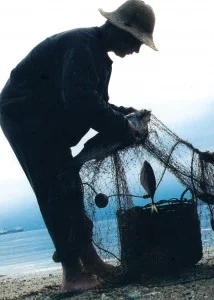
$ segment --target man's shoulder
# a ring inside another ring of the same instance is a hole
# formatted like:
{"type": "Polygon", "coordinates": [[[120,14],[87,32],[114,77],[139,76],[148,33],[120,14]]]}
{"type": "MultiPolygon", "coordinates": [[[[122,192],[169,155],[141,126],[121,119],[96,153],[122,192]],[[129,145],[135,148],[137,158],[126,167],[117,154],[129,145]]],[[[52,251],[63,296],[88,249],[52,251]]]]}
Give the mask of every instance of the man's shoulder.
{"type": "Polygon", "coordinates": [[[97,43],[98,33],[99,32],[98,27],[91,27],[87,28],[79,28],[73,29],[66,31],[58,33],[50,37],[50,39],[54,40],[56,44],[61,44],[65,43],[65,44],[70,46],[74,45],[77,46],[82,44],[83,42],[92,45],[97,43]]]}
{"type": "Polygon", "coordinates": [[[49,38],[53,40],[52,41],[54,46],[54,50],[55,56],[63,57],[66,59],[71,59],[79,63],[80,62],[83,64],[93,62],[93,64],[97,66],[103,63],[104,59],[104,53],[102,45],[100,41],[99,34],[99,27],[90,27],[88,28],[79,28],[59,33],[49,38]]]}

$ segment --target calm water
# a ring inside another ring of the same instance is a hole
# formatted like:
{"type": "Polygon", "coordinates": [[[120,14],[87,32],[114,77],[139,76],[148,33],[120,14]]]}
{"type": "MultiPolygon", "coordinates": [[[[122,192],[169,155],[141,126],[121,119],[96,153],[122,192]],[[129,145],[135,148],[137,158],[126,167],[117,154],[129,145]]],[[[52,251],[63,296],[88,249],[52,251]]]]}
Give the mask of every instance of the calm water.
{"type": "MultiPolygon", "coordinates": [[[[60,264],[57,264],[52,261],[52,256],[54,249],[54,247],[46,229],[37,230],[17,233],[0,236],[0,275],[7,275],[47,270],[51,270],[60,268],[60,264]]],[[[108,221],[100,221],[98,228],[101,228],[101,240],[103,245],[107,244],[109,249],[116,255],[119,255],[119,250],[117,238],[116,220],[110,220],[108,221]],[[106,236],[108,236],[108,240],[106,240],[106,236]]],[[[202,235],[202,241],[205,248],[214,246],[214,234],[210,227],[209,219],[207,215],[201,219],[202,235]]]]}
{"type": "MultiPolygon", "coordinates": [[[[60,264],[54,263],[52,259],[52,255],[55,249],[52,242],[46,229],[36,230],[16,233],[5,235],[0,235],[0,275],[8,275],[20,273],[24,273],[47,270],[51,270],[55,269],[60,268],[60,264]]],[[[114,220],[108,221],[100,221],[99,228],[102,228],[101,238],[102,242],[102,245],[106,245],[104,241],[107,234],[108,236],[108,241],[105,242],[108,244],[108,249],[118,255],[118,251],[115,246],[117,242],[116,222],[114,220]],[[113,229],[109,233],[110,222],[113,229]],[[109,248],[109,240],[112,244],[109,248]]]]}
{"type": "Polygon", "coordinates": [[[51,268],[55,268],[59,266],[52,261],[51,256],[54,250],[54,247],[46,229],[40,229],[42,230],[37,230],[17,233],[5,235],[0,236],[0,275],[6,275],[16,273],[30,272],[34,270],[43,270],[51,268]]]}

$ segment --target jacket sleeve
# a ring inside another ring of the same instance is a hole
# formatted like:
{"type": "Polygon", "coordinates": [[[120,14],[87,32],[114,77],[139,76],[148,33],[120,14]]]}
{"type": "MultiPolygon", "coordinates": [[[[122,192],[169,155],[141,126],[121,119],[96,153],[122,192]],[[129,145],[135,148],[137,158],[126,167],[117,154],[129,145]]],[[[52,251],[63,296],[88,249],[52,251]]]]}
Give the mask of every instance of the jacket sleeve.
{"type": "Polygon", "coordinates": [[[97,87],[100,79],[99,76],[99,72],[96,68],[96,64],[94,60],[94,57],[90,50],[86,47],[78,47],[77,49],[68,51],[64,58],[62,76],[62,97],[64,102],[64,106],[67,112],[69,118],[79,118],[79,123],[83,119],[90,127],[99,132],[107,134],[109,132],[117,134],[125,133],[128,126],[128,121],[123,114],[113,109],[111,105],[102,100],[97,91],[97,87]]]}

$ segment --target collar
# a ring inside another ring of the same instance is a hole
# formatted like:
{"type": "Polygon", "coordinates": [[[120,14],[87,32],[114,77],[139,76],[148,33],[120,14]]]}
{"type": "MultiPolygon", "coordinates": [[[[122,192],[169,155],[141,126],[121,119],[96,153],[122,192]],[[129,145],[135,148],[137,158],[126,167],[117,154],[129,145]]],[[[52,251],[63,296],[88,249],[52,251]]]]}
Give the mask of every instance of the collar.
{"type": "Polygon", "coordinates": [[[96,35],[97,35],[98,42],[100,47],[101,48],[104,55],[104,57],[106,64],[110,67],[112,66],[113,62],[109,56],[108,53],[104,47],[103,44],[102,39],[103,41],[103,37],[101,29],[99,27],[95,27],[96,31],[97,31],[96,35]]]}

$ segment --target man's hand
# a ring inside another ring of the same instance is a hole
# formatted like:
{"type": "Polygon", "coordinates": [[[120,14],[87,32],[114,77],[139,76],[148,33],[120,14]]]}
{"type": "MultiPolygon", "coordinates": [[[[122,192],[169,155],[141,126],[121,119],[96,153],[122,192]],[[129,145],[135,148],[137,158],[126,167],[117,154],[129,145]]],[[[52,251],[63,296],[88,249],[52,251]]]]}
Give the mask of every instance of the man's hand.
{"type": "Polygon", "coordinates": [[[214,152],[206,151],[205,152],[201,152],[200,155],[205,162],[208,162],[213,163],[214,161],[214,152]]]}
{"type": "Polygon", "coordinates": [[[132,107],[130,107],[126,108],[125,116],[126,115],[127,115],[131,113],[137,112],[137,109],[136,109],[132,107]]]}
{"type": "Polygon", "coordinates": [[[125,136],[124,141],[125,139],[125,144],[130,145],[135,142],[139,141],[141,137],[141,135],[137,128],[131,123],[133,122],[128,121],[128,126],[125,136]]]}

